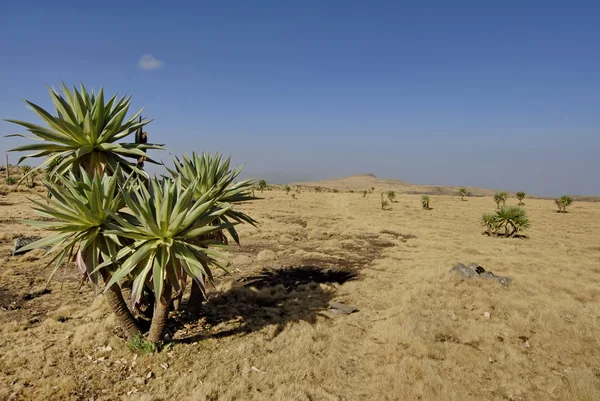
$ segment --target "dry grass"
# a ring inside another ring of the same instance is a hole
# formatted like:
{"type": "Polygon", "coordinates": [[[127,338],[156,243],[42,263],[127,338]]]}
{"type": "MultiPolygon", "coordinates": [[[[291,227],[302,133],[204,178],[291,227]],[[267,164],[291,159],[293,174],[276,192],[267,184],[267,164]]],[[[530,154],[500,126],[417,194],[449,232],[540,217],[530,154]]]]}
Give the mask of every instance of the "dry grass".
{"type": "Polygon", "coordinates": [[[243,207],[262,223],[260,229],[241,227],[242,249],[231,248],[233,275],[221,277],[199,322],[177,321],[174,327],[175,345],[165,353],[135,358],[115,333],[115,324],[102,298],[94,299],[88,288],[78,289],[77,277],[71,267],[50,286],[51,293],[43,293],[45,273],[41,271],[42,261],[30,256],[8,257],[14,235],[41,234],[15,220],[32,216],[24,193],[10,193],[0,206],[0,302],[6,310],[0,311],[0,400],[120,399],[131,400],[523,400],[598,401],[600,392],[600,204],[577,202],[566,215],[556,213],[552,200],[525,200],[531,222],[528,239],[501,239],[484,236],[478,222],[482,213],[496,207],[491,198],[431,197],[433,210],[422,210],[419,195],[399,195],[391,211],[381,211],[379,195],[302,192],[295,199],[281,191],[266,191],[261,199],[243,207]],[[465,282],[447,273],[456,262],[477,262],[499,275],[513,276],[513,284],[506,288],[489,281],[465,282]],[[361,311],[350,315],[334,315],[326,310],[330,299],[357,306],[361,311]],[[297,271],[286,267],[308,266],[297,271]]]}

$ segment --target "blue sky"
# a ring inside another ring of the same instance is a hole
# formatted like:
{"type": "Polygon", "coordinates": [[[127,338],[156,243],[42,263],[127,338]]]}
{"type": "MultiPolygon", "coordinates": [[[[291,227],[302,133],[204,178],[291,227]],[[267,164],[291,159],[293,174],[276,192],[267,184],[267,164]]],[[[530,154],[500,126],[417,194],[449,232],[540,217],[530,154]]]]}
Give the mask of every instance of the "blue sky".
{"type": "MultiPolygon", "coordinates": [[[[45,84],[85,84],[111,93],[132,94],[135,108],[146,105],[145,115],[156,120],[147,128],[152,141],[166,143],[170,152],[219,151],[246,165],[244,174],[279,182],[320,179],[370,172],[380,177],[400,179],[419,184],[479,186],[553,196],[564,193],[600,195],[600,31],[598,2],[510,1],[495,3],[476,1],[402,2],[306,1],[138,2],[22,1],[3,4],[0,16],[0,118],[36,119],[20,100],[25,99],[51,107],[45,84]]],[[[14,139],[0,138],[0,154],[21,142],[14,139]]],[[[17,127],[0,121],[0,135],[14,133],[17,127]]],[[[168,152],[154,157],[169,161],[168,152]]]]}

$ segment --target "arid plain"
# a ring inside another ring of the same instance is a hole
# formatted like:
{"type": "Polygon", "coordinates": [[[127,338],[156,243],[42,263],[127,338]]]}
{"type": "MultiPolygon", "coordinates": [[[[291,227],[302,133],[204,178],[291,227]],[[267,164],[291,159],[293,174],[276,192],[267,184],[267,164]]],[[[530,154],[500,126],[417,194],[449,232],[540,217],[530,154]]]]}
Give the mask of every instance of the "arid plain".
{"type": "MultiPolygon", "coordinates": [[[[417,192],[429,190],[367,176],[313,184],[339,190],[317,192],[305,185],[286,194],[281,187],[255,194],[263,199],[247,203],[242,208],[259,221],[260,227],[240,226],[241,247],[230,246],[230,275],[220,274],[199,322],[172,315],[172,345],[158,354],[139,356],[131,352],[120,337],[103,296],[95,297],[72,264],[59,272],[44,292],[48,275],[41,250],[10,257],[16,237],[45,234],[19,221],[36,217],[27,198],[36,193],[12,192],[0,197],[0,400],[427,400],[600,401],[600,203],[576,201],[566,214],[558,214],[552,199],[524,199],[531,225],[526,238],[494,238],[482,234],[481,215],[496,208],[490,192],[478,192],[462,201],[454,189],[430,191],[432,210],[422,210],[417,192]],[[464,281],[448,272],[457,263],[477,263],[497,274],[514,278],[507,288],[493,281],[476,280],[464,281]],[[395,189],[397,196],[389,211],[381,210],[379,192],[395,189]],[[333,313],[328,307],[331,300],[359,308],[350,315],[333,313]],[[366,198],[359,191],[376,187],[366,198]]],[[[517,204],[513,196],[506,203],[517,204]]]]}

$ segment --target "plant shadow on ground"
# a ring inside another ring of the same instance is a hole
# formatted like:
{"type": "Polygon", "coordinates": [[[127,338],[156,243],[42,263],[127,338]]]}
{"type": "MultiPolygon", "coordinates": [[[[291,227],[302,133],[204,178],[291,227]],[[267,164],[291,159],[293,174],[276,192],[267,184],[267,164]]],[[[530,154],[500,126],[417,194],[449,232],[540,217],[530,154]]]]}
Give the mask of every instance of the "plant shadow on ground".
{"type": "Polygon", "coordinates": [[[176,322],[175,342],[191,343],[208,338],[219,338],[250,333],[271,325],[277,325],[273,337],[282,332],[289,323],[304,321],[314,324],[319,316],[328,318],[324,313],[336,293],[335,283],[339,285],[359,278],[357,270],[350,268],[328,268],[311,265],[296,267],[292,266],[273,269],[264,269],[255,275],[244,277],[224,291],[209,295],[209,300],[203,307],[203,312],[199,319],[182,319],[176,322]]]}
{"type": "Polygon", "coordinates": [[[529,239],[529,236],[525,234],[515,234],[511,236],[508,236],[508,237],[503,234],[491,234],[484,230],[481,234],[485,236],[487,236],[491,238],[510,239],[516,239],[525,240],[529,239]]]}

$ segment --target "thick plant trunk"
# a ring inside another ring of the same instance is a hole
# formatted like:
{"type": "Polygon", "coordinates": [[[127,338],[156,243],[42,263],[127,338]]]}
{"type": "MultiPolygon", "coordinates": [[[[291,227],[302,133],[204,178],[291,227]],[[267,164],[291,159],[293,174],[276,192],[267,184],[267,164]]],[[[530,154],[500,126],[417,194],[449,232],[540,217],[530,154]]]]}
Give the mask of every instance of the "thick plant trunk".
{"type": "MultiPolygon", "coordinates": [[[[123,298],[121,290],[118,284],[113,284],[106,292],[106,298],[113,312],[116,316],[118,324],[123,330],[128,339],[142,334],[137,324],[137,322],[123,298]]],[[[110,279],[110,274],[105,269],[101,269],[101,273],[104,281],[107,284],[110,279]]]]}
{"type": "Polygon", "coordinates": [[[172,289],[170,283],[166,282],[164,287],[162,296],[158,299],[155,300],[154,312],[150,329],[148,336],[148,340],[156,344],[163,340],[163,334],[168,322],[168,318],[171,301],[171,295],[172,289]]]}

